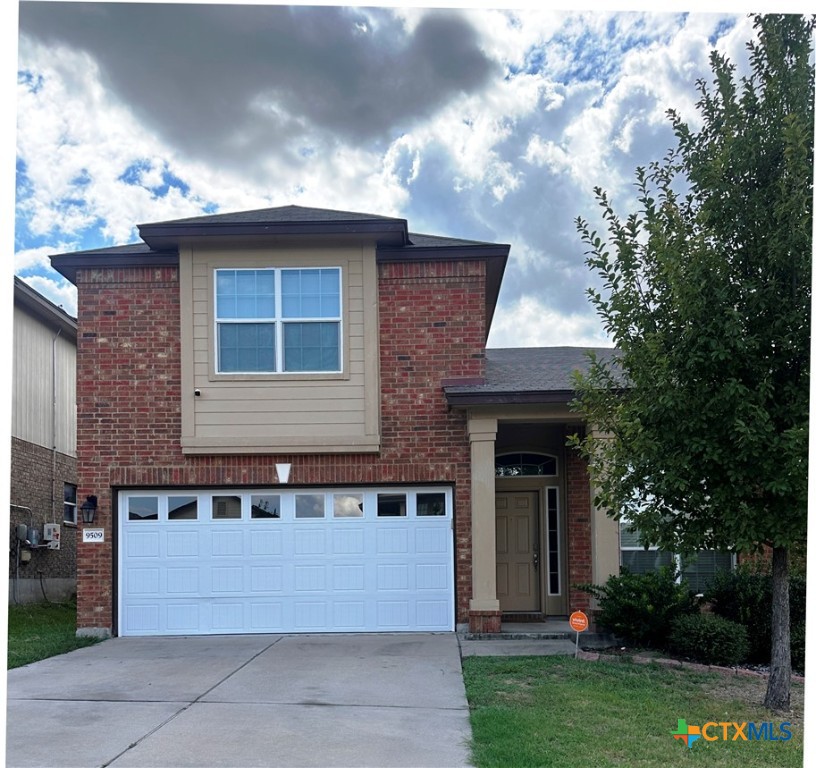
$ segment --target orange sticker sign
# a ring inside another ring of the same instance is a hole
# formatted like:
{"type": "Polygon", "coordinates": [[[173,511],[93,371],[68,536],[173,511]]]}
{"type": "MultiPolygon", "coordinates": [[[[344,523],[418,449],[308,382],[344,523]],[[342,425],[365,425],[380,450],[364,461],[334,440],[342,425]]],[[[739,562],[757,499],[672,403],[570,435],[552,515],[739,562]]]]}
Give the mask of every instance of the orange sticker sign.
{"type": "Polygon", "coordinates": [[[572,613],[569,618],[569,624],[571,629],[576,632],[582,632],[588,629],[589,624],[587,615],[580,610],[572,613]]]}

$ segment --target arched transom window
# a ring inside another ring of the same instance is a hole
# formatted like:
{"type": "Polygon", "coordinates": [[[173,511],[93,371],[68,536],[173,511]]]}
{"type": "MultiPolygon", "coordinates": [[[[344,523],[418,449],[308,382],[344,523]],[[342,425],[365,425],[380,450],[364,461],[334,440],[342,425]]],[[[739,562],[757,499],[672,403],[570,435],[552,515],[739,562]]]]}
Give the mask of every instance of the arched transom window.
{"type": "Polygon", "coordinates": [[[555,476],[557,472],[557,464],[556,457],[542,453],[530,452],[514,452],[497,455],[495,461],[496,477],[546,476],[555,476]]]}

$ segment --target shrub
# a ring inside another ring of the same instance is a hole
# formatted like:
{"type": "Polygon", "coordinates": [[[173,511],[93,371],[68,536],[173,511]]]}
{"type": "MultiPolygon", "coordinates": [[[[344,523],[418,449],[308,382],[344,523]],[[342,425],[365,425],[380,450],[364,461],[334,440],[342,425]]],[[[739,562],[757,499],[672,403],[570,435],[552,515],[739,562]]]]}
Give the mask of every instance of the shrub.
{"type": "Polygon", "coordinates": [[[645,647],[666,648],[672,621],[679,616],[696,613],[699,609],[693,597],[684,585],[676,583],[676,572],[674,567],[663,567],[659,571],[642,574],[633,574],[623,567],[619,576],[611,576],[604,585],[579,585],[579,589],[587,592],[597,599],[599,606],[598,622],[630,645],[645,647]]]}
{"type": "MultiPolygon", "coordinates": [[[[706,599],[711,602],[712,610],[719,616],[738,622],[748,629],[750,645],[749,660],[756,663],[767,663],[770,659],[771,650],[772,592],[772,580],[767,564],[742,564],[732,571],[720,571],[715,576],[706,592],[706,599]]],[[[804,633],[805,614],[806,580],[802,574],[790,576],[790,610],[792,646],[794,634],[801,625],[804,633]]]]}
{"type": "Polygon", "coordinates": [[[805,671],[805,624],[801,623],[791,628],[791,666],[794,671],[804,675],[805,671]]]}
{"type": "Polygon", "coordinates": [[[741,624],[713,614],[682,615],[673,622],[669,646],[672,653],[705,663],[727,666],[740,664],[746,659],[749,650],[748,630],[741,624]]]}

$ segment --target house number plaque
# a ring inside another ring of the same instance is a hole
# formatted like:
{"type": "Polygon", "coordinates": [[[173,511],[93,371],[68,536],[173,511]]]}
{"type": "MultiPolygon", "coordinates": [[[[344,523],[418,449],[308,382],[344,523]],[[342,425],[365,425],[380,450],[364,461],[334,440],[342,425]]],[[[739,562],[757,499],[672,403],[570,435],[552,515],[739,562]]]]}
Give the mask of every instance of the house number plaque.
{"type": "Polygon", "coordinates": [[[83,543],[100,543],[104,542],[104,528],[93,528],[89,529],[87,528],[83,530],[83,537],[82,539],[83,543]]]}

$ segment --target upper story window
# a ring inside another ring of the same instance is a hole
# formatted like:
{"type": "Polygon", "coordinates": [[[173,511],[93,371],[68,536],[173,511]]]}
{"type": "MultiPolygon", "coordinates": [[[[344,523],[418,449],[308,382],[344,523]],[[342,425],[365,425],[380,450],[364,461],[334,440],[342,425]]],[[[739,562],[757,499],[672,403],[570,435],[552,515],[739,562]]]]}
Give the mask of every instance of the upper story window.
{"type": "Polygon", "coordinates": [[[339,267],[315,268],[215,269],[216,373],[340,372],[342,368],[341,353],[341,272],[339,267]]]}

